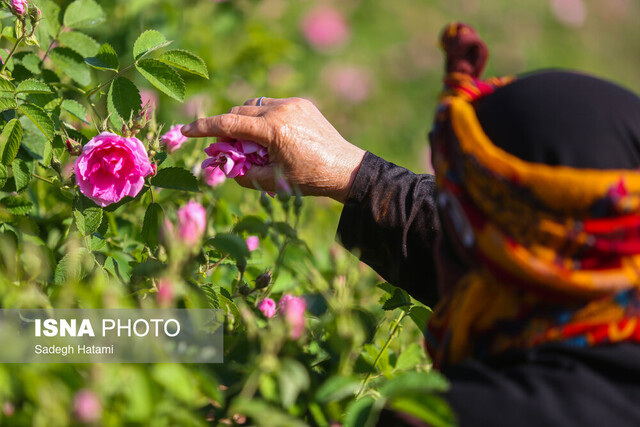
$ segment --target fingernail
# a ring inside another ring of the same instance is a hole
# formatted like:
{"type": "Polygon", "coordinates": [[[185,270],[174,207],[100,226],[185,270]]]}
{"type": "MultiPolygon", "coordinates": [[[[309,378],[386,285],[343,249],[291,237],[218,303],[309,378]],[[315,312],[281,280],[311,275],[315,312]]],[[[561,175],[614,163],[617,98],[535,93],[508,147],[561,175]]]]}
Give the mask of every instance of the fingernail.
{"type": "Polygon", "coordinates": [[[188,125],[184,125],[181,129],[181,132],[184,134],[190,133],[193,129],[193,124],[186,124],[188,125]]]}

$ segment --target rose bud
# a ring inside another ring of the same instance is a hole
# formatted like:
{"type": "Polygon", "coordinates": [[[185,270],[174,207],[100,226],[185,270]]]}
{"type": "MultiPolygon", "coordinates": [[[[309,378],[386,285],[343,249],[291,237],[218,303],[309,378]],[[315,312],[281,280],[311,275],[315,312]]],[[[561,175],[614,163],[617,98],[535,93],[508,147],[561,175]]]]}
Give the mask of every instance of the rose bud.
{"type": "Polygon", "coordinates": [[[271,276],[269,272],[266,272],[261,274],[256,278],[255,283],[255,287],[256,289],[260,289],[264,288],[270,284],[271,280],[271,276]]]}

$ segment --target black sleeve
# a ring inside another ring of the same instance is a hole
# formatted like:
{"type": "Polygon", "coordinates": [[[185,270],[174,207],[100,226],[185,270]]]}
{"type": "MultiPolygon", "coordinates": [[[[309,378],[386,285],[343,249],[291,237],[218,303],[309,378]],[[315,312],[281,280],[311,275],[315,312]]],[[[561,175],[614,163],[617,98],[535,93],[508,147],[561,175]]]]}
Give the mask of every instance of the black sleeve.
{"type": "Polygon", "coordinates": [[[435,179],[433,175],[418,175],[367,152],[357,173],[342,212],[338,228],[338,237],[344,247],[353,252],[389,282],[406,290],[415,298],[429,305],[434,305],[437,300],[436,272],[433,253],[435,240],[439,228],[434,197],[435,179]]]}

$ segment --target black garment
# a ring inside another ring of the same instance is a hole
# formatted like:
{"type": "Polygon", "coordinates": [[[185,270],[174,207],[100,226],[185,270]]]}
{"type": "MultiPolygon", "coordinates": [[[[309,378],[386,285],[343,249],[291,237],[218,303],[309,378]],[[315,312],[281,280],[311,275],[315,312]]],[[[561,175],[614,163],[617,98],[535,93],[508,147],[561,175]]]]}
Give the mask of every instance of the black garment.
{"type": "MultiPolygon", "coordinates": [[[[463,426],[640,426],[640,345],[625,343],[607,347],[570,349],[557,346],[548,346],[511,352],[485,361],[470,360],[443,370],[452,385],[446,397],[463,426]]],[[[402,287],[419,300],[432,305],[437,299],[436,276],[433,258],[433,243],[439,228],[434,202],[434,177],[429,175],[417,175],[367,152],[360,167],[343,210],[338,229],[338,236],[346,248],[360,253],[361,260],[368,264],[392,284],[402,287]]],[[[379,426],[419,425],[386,410],[379,421],[379,426]]]]}
{"type": "Polygon", "coordinates": [[[512,83],[499,88],[491,95],[481,98],[474,106],[483,129],[492,142],[506,151],[526,161],[551,165],[561,165],[579,168],[612,169],[633,169],[640,166],[640,99],[637,95],[622,87],[594,77],[569,71],[543,71],[520,77],[512,83]]]}

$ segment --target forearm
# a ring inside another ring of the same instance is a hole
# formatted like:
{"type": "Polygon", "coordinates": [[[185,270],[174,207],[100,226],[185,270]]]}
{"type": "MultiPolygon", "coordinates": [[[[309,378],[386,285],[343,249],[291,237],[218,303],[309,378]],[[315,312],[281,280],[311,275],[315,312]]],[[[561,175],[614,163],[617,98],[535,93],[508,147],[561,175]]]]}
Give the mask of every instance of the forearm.
{"type": "Polygon", "coordinates": [[[432,175],[417,175],[408,170],[395,165],[367,152],[354,179],[345,203],[338,228],[338,237],[345,248],[355,253],[365,262],[391,283],[405,289],[415,298],[427,304],[433,305],[437,299],[435,264],[433,255],[435,239],[439,230],[434,197],[435,181],[432,175]]]}

